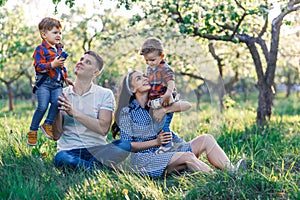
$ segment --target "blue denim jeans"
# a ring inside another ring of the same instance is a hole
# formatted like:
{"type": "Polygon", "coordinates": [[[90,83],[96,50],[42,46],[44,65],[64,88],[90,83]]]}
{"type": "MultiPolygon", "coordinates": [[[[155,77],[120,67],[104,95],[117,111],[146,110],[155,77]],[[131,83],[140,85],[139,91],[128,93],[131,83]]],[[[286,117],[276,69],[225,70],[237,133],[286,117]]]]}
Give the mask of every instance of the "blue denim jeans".
{"type": "Polygon", "coordinates": [[[69,150],[64,150],[60,151],[55,155],[54,160],[54,165],[58,168],[64,170],[69,169],[73,170],[82,168],[90,170],[98,169],[102,169],[104,165],[110,166],[119,163],[127,158],[131,150],[131,145],[130,141],[120,140],[116,140],[106,145],[103,145],[90,148],[75,149],[69,150]]]}
{"type": "Polygon", "coordinates": [[[170,130],[170,125],[173,117],[173,113],[168,113],[166,117],[166,121],[162,130],[164,130],[164,132],[171,132],[172,136],[172,140],[168,143],[163,145],[165,147],[169,147],[173,146],[173,142],[178,143],[182,143],[183,141],[183,139],[179,138],[179,136],[174,133],[174,132],[170,130]]]}
{"type": "Polygon", "coordinates": [[[48,108],[49,104],[50,102],[51,104],[48,113],[48,114],[44,122],[45,124],[49,124],[49,125],[53,124],[54,121],[59,110],[58,109],[59,104],[58,103],[58,97],[63,95],[62,94],[62,85],[61,83],[56,81],[49,77],[47,77],[47,78],[40,86],[37,90],[36,93],[37,100],[38,104],[33,116],[32,121],[30,126],[30,130],[32,130],[37,131],[39,127],[40,123],[48,108]]]}

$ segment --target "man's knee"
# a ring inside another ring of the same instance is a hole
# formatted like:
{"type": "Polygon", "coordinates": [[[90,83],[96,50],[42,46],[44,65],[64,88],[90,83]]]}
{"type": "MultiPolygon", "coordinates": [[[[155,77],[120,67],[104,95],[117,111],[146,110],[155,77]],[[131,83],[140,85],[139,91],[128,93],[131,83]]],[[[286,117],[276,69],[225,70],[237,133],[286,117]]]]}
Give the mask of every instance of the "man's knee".
{"type": "Polygon", "coordinates": [[[55,167],[60,168],[68,167],[69,168],[76,168],[78,164],[78,161],[66,151],[61,151],[57,153],[54,158],[54,163],[55,167]]]}

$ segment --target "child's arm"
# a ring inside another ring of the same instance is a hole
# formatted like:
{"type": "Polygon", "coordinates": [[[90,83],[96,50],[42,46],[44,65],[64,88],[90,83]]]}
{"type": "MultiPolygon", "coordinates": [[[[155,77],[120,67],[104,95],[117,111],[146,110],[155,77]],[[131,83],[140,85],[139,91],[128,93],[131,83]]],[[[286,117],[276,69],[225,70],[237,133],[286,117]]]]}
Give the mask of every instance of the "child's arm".
{"type": "Polygon", "coordinates": [[[70,79],[69,78],[65,78],[65,82],[67,85],[71,85],[74,86],[74,82],[70,79]]]}
{"type": "Polygon", "coordinates": [[[174,91],[175,85],[175,81],[173,80],[169,80],[167,83],[167,89],[164,95],[161,96],[162,100],[162,106],[165,106],[163,107],[169,106],[169,102],[173,91],[174,91]]]}
{"type": "Polygon", "coordinates": [[[33,55],[34,63],[35,70],[40,73],[44,73],[49,71],[51,68],[62,67],[64,64],[64,60],[56,57],[52,62],[48,62],[46,61],[46,57],[44,49],[42,47],[38,46],[35,50],[33,55]]]}

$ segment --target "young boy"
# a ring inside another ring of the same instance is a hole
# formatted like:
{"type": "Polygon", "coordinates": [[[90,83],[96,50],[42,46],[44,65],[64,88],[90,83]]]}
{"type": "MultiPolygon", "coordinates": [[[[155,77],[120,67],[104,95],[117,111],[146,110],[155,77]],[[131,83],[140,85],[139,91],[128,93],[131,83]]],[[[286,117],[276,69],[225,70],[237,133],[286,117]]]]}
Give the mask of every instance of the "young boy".
{"type": "Polygon", "coordinates": [[[73,83],[67,79],[67,71],[64,64],[67,54],[63,50],[63,46],[61,43],[61,34],[62,26],[59,20],[48,17],[45,17],[38,25],[40,35],[42,39],[42,43],[36,47],[33,54],[35,71],[36,71],[36,82],[33,91],[36,95],[38,103],[37,109],[35,111],[31,122],[30,129],[27,135],[27,144],[33,146],[37,144],[37,131],[44,115],[48,108],[49,103],[51,103],[46,120],[45,120],[43,125],[40,126],[41,130],[47,138],[54,140],[58,140],[58,137],[54,136],[52,130],[52,124],[54,121],[58,112],[58,96],[62,96],[62,88],[64,80],[68,85],[73,83]]]}
{"type": "MultiPolygon", "coordinates": [[[[150,106],[155,109],[164,106],[164,107],[170,105],[174,101],[173,97],[173,93],[175,90],[175,81],[174,72],[164,60],[164,55],[162,43],[159,39],[154,37],[150,37],[144,42],[140,51],[140,55],[143,55],[147,65],[148,65],[146,74],[149,79],[149,81],[151,88],[149,95],[150,102],[150,106]]],[[[167,116],[166,122],[163,128],[163,131],[172,133],[172,139],[169,143],[165,145],[160,147],[157,151],[157,153],[163,153],[167,151],[171,151],[172,147],[175,147],[179,145],[184,142],[182,139],[177,136],[174,132],[170,130],[170,124],[174,113],[168,113],[167,116]]]]}

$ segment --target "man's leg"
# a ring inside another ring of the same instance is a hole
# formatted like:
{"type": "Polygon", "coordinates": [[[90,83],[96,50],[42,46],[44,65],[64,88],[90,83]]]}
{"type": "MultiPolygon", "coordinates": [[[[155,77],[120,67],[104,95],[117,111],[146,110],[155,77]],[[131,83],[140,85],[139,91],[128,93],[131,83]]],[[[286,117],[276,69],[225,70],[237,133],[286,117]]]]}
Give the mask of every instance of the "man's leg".
{"type": "Polygon", "coordinates": [[[93,156],[97,161],[102,163],[105,165],[109,166],[118,164],[127,158],[131,150],[131,145],[130,141],[122,140],[116,140],[106,145],[89,148],[89,150],[93,156]]]}
{"type": "Polygon", "coordinates": [[[75,150],[70,150],[60,151],[55,155],[54,159],[54,163],[55,167],[56,167],[63,170],[69,169],[73,170],[83,168],[87,169],[92,170],[96,168],[101,168],[101,167],[100,163],[95,163],[92,154],[86,149],[73,149],[75,150]]]}

